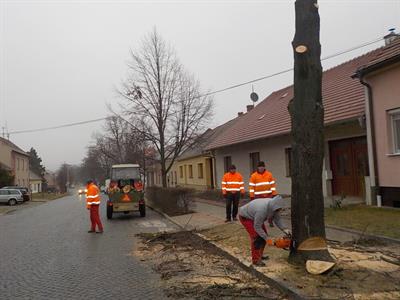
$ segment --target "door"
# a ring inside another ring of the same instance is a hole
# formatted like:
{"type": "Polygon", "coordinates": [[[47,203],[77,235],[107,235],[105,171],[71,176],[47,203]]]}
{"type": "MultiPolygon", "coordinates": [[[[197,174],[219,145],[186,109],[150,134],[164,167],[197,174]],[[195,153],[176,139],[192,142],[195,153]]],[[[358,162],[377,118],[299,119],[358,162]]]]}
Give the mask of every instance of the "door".
{"type": "Polygon", "coordinates": [[[368,176],[368,164],[367,145],[365,137],[360,138],[355,138],[329,142],[332,174],[333,178],[332,183],[332,190],[334,195],[356,196],[360,197],[364,196],[365,189],[364,176],[368,176]]]}

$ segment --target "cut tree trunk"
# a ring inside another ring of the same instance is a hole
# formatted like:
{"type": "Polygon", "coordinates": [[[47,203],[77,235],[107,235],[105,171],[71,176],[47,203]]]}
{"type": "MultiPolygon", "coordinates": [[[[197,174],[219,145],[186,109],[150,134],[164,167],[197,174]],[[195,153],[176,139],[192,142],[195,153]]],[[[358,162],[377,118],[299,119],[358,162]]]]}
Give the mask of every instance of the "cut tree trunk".
{"type": "Polygon", "coordinates": [[[295,4],[296,16],[296,33],[292,43],[294,51],[294,98],[289,105],[289,111],[291,115],[292,135],[292,164],[291,168],[292,184],[291,215],[294,244],[290,256],[291,261],[303,262],[309,259],[333,261],[327,250],[311,251],[297,251],[296,247],[303,241],[310,237],[325,237],[324,210],[324,204],[322,186],[322,172],[324,149],[323,121],[324,113],[321,88],[322,82],[322,70],[320,58],[321,48],[319,38],[320,23],[317,0],[297,0],[295,4]]]}

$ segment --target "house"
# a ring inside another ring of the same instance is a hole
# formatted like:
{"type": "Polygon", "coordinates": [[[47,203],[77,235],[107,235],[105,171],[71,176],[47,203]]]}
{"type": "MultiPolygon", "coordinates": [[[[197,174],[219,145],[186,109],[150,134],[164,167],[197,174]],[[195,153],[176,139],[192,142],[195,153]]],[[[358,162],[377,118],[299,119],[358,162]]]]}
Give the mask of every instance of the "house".
{"type": "MultiPolygon", "coordinates": [[[[371,186],[375,183],[371,181],[368,155],[366,120],[366,106],[364,86],[357,79],[351,78],[355,71],[373,61],[382,51],[384,47],[372,51],[323,72],[322,85],[322,92],[325,111],[324,122],[325,147],[323,170],[323,190],[324,196],[327,201],[335,197],[344,197],[348,200],[361,201],[365,199],[371,199],[371,186]]],[[[263,160],[276,179],[279,193],[284,194],[291,194],[291,179],[290,175],[291,153],[291,119],[287,108],[289,103],[293,98],[293,86],[289,86],[272,93],[254,108],[242,116],[208,145],[205,150],[211,151],[216,161],[216,177],[221,177],[231,163],[235,164],[244,177],[247,185],[251,173],[255,170],[258,161],[263,160]]]]}
{"type": "MultiPolygon", "coordinates": [[[[174,162],[167,175],[167,183],[169,187],[181,187],[192,188],[200,190],[214,189],[218,180],[215,176],[215,160],[211,153],[205,150],[208,144],[212,141],[227,128],[233,124],[237,118],[236,118],[228,122],[213,129],[208,129],[196,139],[194,143],[179,156],[174,162]]],[[[162,186],[160,164],[156,163],[149,168],[147,174],[148,187],[153,185],[162,186]]]]}
{"type": "Polygon", "coordinates": [[[41,176],[37,175],[36,173],[31,171],[30,174],[29,181],[30,179],[30,189],[32,193],[38,193],[42,192],[42,180],[41,176]]]}
{"type": "Polygon", "coordinates": [[[378,206],[382,205],[389,206],[400,207],[400,84],[400,36],[393,32],[385,37],[386,46],[378,50],[375,56],[368,62],[360,67],[354,76],[358,78],[365,87],[366,111],[367,134],[369,159],[369,171],[371,175],[372,186],[376,187],[371,200],[375,200],[376,194],[378,206]]]}
{"type": "Polygon", "coordinates": [[[29,154],[24,151],[16,145],[9,140],[4,138],[0,137],[0,163],[8,169],[11,170],[11,173],[14,177],[14,185],[25,187],[29,187],[29,154]]]}
{"type": "Polygon", "coordinates": [[[44,187],[43,185],[41,190],[54,192],[58,190],[57,186],[56,175],[55,173],[49,172],[45,172],[44,176],[45,182],[44,187]]]}

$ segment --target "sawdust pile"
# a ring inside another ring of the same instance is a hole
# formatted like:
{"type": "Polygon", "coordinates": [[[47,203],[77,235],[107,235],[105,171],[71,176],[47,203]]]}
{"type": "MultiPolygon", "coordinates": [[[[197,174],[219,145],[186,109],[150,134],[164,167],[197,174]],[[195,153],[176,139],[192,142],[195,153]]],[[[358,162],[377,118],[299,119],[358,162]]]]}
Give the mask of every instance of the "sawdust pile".
{"type": "Polygon", "coordinates": [[[163,281],[163,287],[167,296],[173,299],[287,299],[280,291],[269,286],[265,283],[260,281],[244,271],[238,266],[231,261],[221,256],[215,248],[197,236],[190,232],[178,232],[176,233],[167,233],[155,235],[141,235],[142,239],[141,243],[135,252],[135,256],[139,256],[141,260],[150,263],[155,271],[159,273],[163,281]]]}

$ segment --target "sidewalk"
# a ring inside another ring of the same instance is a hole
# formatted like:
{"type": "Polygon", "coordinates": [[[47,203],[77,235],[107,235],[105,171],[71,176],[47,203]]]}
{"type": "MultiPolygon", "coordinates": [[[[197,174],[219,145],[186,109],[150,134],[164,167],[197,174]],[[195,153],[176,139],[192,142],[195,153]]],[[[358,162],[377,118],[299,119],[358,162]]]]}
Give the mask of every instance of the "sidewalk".
{"type": "MultiPolygon", "coordinates": [[[[188,224],[187,229],[200,229],[209,228],[219,224],[223,224],[225,219],[225,210],[224,203],[217,203],[213,201],[200,199],[196,199],[195,216],[189,221],[188,215],[177,217],[174,218],[180,218],[178,222],[185,220],[188,224]]],[[[354,232],[350,232],[326,227],[326,231],[327,239],[337,241],[342,243],[345,242],[350,242],[360,238],[360,234],[354,232]]],[[[267,226],[267,229],[272,236],[281,236],[282,234],[278,228],[276,227],[271,228],[267,226]]],[[[283,219],[286,226],[291,227],[290,220],[288,217],[283,219]]],[[[285,198],[285,201],[290,201],[290,198],[285,198]]]]}

